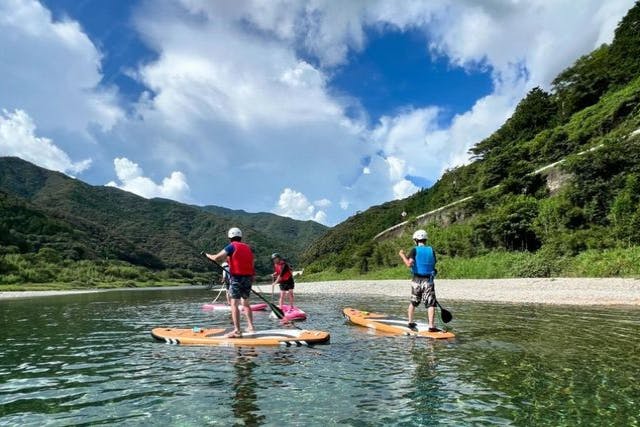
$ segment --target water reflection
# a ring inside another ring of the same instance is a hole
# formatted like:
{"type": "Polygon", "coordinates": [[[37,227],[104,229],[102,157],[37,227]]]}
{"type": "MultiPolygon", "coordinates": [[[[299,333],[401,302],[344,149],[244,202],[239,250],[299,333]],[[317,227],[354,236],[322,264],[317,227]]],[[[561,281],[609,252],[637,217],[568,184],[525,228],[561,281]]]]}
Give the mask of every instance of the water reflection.
{"type": "Polygon", "coordinates": [[[238,419],[243,419],[244,425],[251,426],[256,426],[264,423],[265,419],[264,415],[260,414],[260,409],[257,403],[258,401],[257,391],[258,383],[254,374],[254,370],[258,366],[256,362],[258,354],[254,348],[237,348],[234,363],[234,367],[235,379],[232,385],[234,393],[234,397],[232,405],[234,415],[238,419]]]}

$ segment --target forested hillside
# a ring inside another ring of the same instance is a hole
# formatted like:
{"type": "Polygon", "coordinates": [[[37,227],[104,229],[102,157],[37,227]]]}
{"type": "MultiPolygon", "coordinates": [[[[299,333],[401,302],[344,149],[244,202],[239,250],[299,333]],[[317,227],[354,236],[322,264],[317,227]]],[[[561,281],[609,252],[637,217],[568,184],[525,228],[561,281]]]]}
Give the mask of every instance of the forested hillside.
{"type": "Polygon", "coordinates": [[[246,227],[260,231],[262,233],[286,242],[285,248],[289,248],[285,254],[291,253],[290,262],[297,262],[298,255],[304,251],[309,245],[327,231],[328,227],[313,221],[300,221],[266,212],[254,213],[249,213],[243,210],[234,210],[217,206],[205,206],[201,208],[208,212],[214,213],[220,217],[229,219],[232,223],[236,224],[240,227],[246,227]]]}
{"type": "Polygon", "coordinates": [[[295,263],[301,250],[327,228],[318,223],[298,221],[269,214],[252,214],[234,215],[214,213],[215,207],[200,208],[162,199],[149,200],[115,188],[89,185],[60,173],[49,171],[17,158],[0,158],[0,283],[46,282],[78,280],[93,281],[148,278],[151,271],[163,278],[192,278],[194,273],[208,271],[212,267],[198,254],[202,250],[217,251],[227,242],[226,231],[232,226],[240,224],[248,242],[256,249],[256,264],[261,275],[271,271],[269,256],[274,251],[284,252],[295,263]],[[82,271],[85,267],[84,277],[73,277],[72,273],[66,272],[66,267],[82,271]]]}
{"type": "Polygon", "coordinates": [[[640,60],[640,3],[636,3],[616,28],[614,41],[579,59],[556,77],[550,93],[536,87],[528,93],[502,127],[470,150],[474,160],[469,164],[447,171],[435,185],[408,198],[374,207],[353,217],[331,229],[305,252],[306,273],[319,275],[328,273],[369,274],[399,266],[398,249],[411,245],[410,230],[421,225],[416,216],[468,196],[474,197],[452,210],[445,219],[427,224],[431,242],[443,256],[442,276],[451,277],[470,275],[527,275],[590,274],[580,265],[586,259],[613,259],[618,264],[607,266],[601,274],[637,274],[631,265],[640,254],[640,172],[640,60]],[[401,221],[403,210],[409,222],[404,235],[394,239],[372,240],[377,233],[401,221]],[[534,173],[539,167],[567,158],[555,168],[564,179],[560,189],[552,188],[544,174],[534,173]],[[503,263],[505,268],[459,271],[457,266],[474,264],[471,259],[486,267],[487,263],[503,263]]]}

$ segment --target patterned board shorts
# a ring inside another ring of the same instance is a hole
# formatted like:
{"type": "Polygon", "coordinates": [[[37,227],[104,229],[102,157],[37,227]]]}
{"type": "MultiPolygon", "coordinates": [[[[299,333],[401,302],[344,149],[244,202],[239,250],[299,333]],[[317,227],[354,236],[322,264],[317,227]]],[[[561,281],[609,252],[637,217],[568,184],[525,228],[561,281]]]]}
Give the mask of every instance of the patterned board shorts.
{"type": "Polygon", "coordinates": [[[230,285],[228,290],[229,294],[232,299],[248,299],[250,295],[251,291],[252,281],[252,276],[232,276],[230,280],[230,285]]]}
{"type": "Polygon", "coordinates": [[[436,299],[434,283],[431,277],[414,277],[412,280],[412,287],[411,304],[415,307],[419,306],[422,301],[426,307],[436,307],[436,299]]]}

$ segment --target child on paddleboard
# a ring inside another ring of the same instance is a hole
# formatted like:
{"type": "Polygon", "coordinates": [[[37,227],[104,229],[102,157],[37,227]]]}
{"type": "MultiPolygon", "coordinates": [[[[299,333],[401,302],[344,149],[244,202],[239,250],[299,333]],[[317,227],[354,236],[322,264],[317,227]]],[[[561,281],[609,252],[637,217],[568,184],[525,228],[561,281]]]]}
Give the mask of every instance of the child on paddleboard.
{"type": "Polygon", "coordinates": [[[273,253],[271,257],[274,267],[274,272],[272,276],[274,280],[272,287],[279,283],[280,290],[279,306],[282,310],[286,294],[288,296],[290,308],[292,310],[294,306],[294,296],[293,292],[294,286],[293,274],[289,265],[282,257],[279,253],[273,253]]]}
{"type": "Polygon", "coordinates": [[[435,252],[432,247],[426,245],[427,238],[427,234],[425,230],[419,229],[412,235],[416,246],[410,251],[408,257],[403,250],[399,250],[399,254],[405,265],[411,269],[413,274],[412,283],[412,290],[411,301],[408,307],[408,327],[415,330],[414,314],[415,308],[423,302],[428,311],[428,322],[429,332],[439,331],[434,325],[435,315],[436,299],[434,283],[436,259],[435,252]]]}
{"type": "Polygon", "coordinates": [[[242,242],[242,231],[238,228],[233,226],[228,232],[229,244],[217,254],[213,255],[206,253],[205,255],[210,259],[218,263],[223,260],[228,260],[230,277],[229,282],[229,289],[232,319],[234,327],[233,331],[224,336],[228,338],[239,338],[243,336],[240,327],[240,320],[239,305],[242,304],[247,320],[247,331],[254,332],[252,313],[249,303],[249,298],[253,281],[255,277],[254,258],[253,251],[247,244],[242,242]]]}

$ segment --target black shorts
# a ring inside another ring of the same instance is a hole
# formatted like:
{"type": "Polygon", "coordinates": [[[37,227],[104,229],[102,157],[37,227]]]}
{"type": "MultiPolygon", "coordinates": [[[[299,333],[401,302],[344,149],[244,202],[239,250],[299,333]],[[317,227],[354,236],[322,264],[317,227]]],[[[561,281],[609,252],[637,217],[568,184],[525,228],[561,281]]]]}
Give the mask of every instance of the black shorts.
{"type": "Polygon", "coordinates": [[[436,307],[436,302],[435,287],[431,276],[423,277],[414,276],[412,280],[412,287],[411,304],[416,308],[422,301],[425,305],[425,307],[436,307]]]}
{"type": "Polygon", "coordinates": [[[293,290],[294,288],[294,282],[292,279],[287,281],[279,283],[280,290],[283,291],[293,290]]]}

